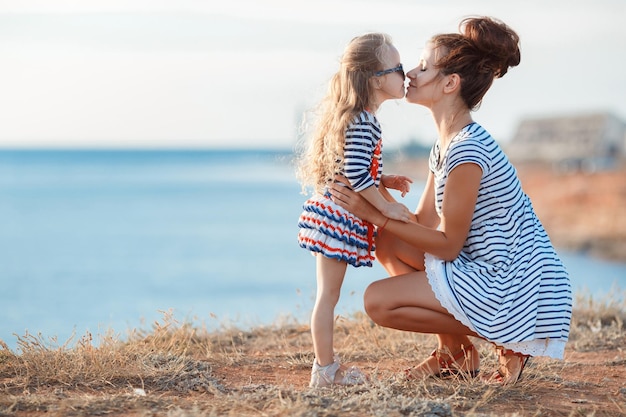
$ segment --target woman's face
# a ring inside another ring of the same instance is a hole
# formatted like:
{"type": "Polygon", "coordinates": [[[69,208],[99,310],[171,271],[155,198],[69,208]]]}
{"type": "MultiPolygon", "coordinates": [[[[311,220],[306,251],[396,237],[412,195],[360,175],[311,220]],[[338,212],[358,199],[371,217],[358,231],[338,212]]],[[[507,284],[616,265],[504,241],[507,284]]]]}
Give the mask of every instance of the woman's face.
{"type": "Polygon", "coordinates": [[[407,102],[423,105],[429,108],[439,96],[437,87],[441,79],[439,70],[434,67],[435,59],[436,61],[435,52],[431,43],[427,43],[422,53],[418,66],[407,73],[407,77],[409,82],[406,93],[406,98],[407,102]]]}

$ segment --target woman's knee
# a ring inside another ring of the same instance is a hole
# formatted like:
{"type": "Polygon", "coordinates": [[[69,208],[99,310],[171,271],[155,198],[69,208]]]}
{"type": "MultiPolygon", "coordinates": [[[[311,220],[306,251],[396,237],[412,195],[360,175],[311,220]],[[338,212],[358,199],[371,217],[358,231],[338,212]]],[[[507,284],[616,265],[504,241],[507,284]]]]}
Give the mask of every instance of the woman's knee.
{"type": "Polygon", "coordinates": [[[364,308],[367,314],[374,322],[379,323],[383,315],[384,311],[384,307],[383,303],[384,297],[381,297],[381,290],[379,282],[374,282],[367,287],[364,293],[364,308]]]}

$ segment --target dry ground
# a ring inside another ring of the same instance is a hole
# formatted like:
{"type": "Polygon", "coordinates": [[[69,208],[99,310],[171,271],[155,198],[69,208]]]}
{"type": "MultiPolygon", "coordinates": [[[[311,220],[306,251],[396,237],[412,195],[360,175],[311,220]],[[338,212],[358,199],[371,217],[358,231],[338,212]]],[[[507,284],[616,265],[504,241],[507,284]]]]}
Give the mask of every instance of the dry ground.
{"type": "MultiPolygon", "coordinates": [[[[404,382],[401,377],[403,369],[424,358],[436,344],[434,338],[419,336],[404,336],[413,339],[413,346],[404,346],[409,352],[403,350],[389,351],[395,342],[386,347],[380,338],[397,337],[385,334],[393,331],[378,329],[371,332],[378,335],[370,339],[369,348],[389,353],[372,358],[355,351],[350,356],[352,362],[374,375],[372,389],[365,387],[346,391],[337,397],[337,392],[321,395],[332,403],[344,401],[355,392],[369,401],[372,394],[390,407],[381,409],[375,404],[355,409],[353,413],[348,407],[338,405],[327,415],[401,415],[528,416],[613,416],[626,415],[626,352],[619,346],[597,344],[577,350],[575,343],[571,344],[563,362],[536,357],[525,371],[524,377],[518,385],[506,388],[489,386],[478,380],[461,379],[444,381],[432,380],[416,382],[404,382]],[[437,412],[436,404],[448,406],[437,412]]],[[[215,372],[226,387],[237,387],[269,384],[287,390],[295,388],[307,392],[311,358],[307,355],[305,360],[296,360],[286,352],[287,360],[276,358],[273,349],[260,349],[248,353],[249,364],[233,367],[223,367],[215,372]]],[[[477,341],[480,346],[486,373],[495,367],[495,359],[491,346],[477,341]]],[[[345,325],[344,344],[358,335],[351,334],[350,325],[345,325]]],[[[308,329],[299,330],[305,338],[309,338],[308,329]]],[[[295,338],[302,336],[297,332],[289,336],[295,338]]],[[[622,335],[620,345],[625,340],[622,335]]]]}
{"type": "MultiPolygon", "coordinates": [[[[40,336],[25,336],[20,339],[20,354],[0,348],[0,416],[40,417],[47,416],[308,416],[490,416],[626,416],[626,352],[622,349],[626,341],[626,314],[623,302],[579,301],[573,319],[571,337],[563,362],[535,357],[527,367],[522,380],[512,387],[489,386],[478,379],[459,378],[446,380],[403,381],[401,370],[424,358],[435,345],[434,337],[408,334],[378,327],[362,314],[337,320],[336,349],[343,359],[370,373],[371,382],[365,386],[314,390],[307,387],[312,359],[309,329],[305,324],[289,323],[245,331],[230,329],[209,333],[166,317],[150,331],[134,333],[126,343],[106,338],[95,347],[88,334],[70,346],[52,346],[40,336]]],[[[490,345],[477,341],[482,360],[482,372],[487,373],[495,367],[495,356],[490,345]]]]}

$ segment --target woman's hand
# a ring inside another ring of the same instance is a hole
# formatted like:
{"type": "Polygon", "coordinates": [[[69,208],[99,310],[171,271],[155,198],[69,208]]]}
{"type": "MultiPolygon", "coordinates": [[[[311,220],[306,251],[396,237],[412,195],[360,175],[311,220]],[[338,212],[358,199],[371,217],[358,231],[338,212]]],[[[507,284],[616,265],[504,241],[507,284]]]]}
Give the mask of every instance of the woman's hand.
{"type": "MultiPolygon", "coordinates": [[[[333,183],[331,187],[329,188],[332,199],[335,203],[344,208],[356,216],[362,219],[375,224],[382,224],[387,219],[384,215],[363,197],[349,188],[338,183],[333,183]]],[[[347,179],[344,177],[338,176],[335,180],[348,184],[347,179]]]]}
{"type": "Polygon", "coordinates": [[[401,196],[404,197],[410,190],[410,185],[413,181],[408,177],[400,175],[385,175],[384,173],[381,177],[381,182],[384,187],[397,190],[401,192],[401,196]]]}

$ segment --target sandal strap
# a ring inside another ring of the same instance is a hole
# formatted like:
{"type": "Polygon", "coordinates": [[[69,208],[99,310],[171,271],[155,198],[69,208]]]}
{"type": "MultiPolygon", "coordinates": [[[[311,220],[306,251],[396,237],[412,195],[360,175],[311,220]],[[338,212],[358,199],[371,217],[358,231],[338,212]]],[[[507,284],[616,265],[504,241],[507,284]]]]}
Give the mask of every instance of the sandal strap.
{"type": "Polygon", "coordinates": [[[506,376],[502,369],[502,365],[495,371],[491,378],[497,382],[501,384],[508,383],[516,383],[521,377],[525,367],[532,355],[525,354],[508,349],[497,346],[496,345],[496,349],[500,357],[510,356],[514,356],[520,359],[520,367],[519,372],[515,378],[509,377],[509,381],[506,381],[506,376]]]}
{"type": "Polygon", "coordinates": [[[505,349],[502,347],[496,346],[496,351],[498,352],[499,356],[506,356],[511,355],[516,356],[522,358],[526,358],[531,356],[532,355],[525,354],[511,350],[512,349],[505,349]]]}
{"type": "MultiPolygon", "coordinates": [[[[461,344],[461,349],[453,355],[448,354],[447,352],[441,349],[437,349],[433,350],[430,356],[436,358],[439,369],[436,370],[428,365],[425,365],[431,373],[423,376],[428,376],[445,378],[456,375],[468,375],[473,378],[479,374],[480,370],[476,369],[469,370],[464,366],[459,368],[459,361],[462,359],[470,360],[470,354],[474,349],[473,343],[466,346],[461,344]]],[[[404,370],[405,379],[414,379],[413,371],[420,367],[413,367],[404,370]]]]}
{"type": "Polygon", "coordinates": [[[436,349],[430,354],[438,359],[438,363],[441,369],[451,369],[452,365],[456,364],[459,360],[463,359],[474,349],[474,345],[472,343],[466,347],[461,345],[461,349],[453,355],[450,355],[442,350],[436,349]],[[448,359],[445,359],[441,354],[448,356],[448,359]]]}

